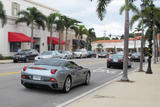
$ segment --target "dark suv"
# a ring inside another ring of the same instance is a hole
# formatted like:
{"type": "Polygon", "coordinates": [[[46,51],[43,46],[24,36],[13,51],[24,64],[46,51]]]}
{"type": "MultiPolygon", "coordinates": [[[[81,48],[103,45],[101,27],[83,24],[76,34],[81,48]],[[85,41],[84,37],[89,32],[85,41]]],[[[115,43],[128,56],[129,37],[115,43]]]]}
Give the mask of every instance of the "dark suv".
{"type": "Polygon", "coordinates": [[[18,53],[13,56],[13,62],[15,63],[19,61],[28,62],[31,60],[35,60],[33,59],[38,55],[39,55],[38,51],[34,49],[25,49],[27,50],[22,50],[22,51],[18,53]]]}

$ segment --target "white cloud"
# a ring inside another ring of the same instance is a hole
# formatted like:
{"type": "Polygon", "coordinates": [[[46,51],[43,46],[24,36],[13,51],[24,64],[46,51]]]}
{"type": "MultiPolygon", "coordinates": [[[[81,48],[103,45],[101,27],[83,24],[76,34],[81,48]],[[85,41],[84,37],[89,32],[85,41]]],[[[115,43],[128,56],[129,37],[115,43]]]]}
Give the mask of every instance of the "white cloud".
{"type": "Polygon", "coordinates": [[[105,25],[93,25],[93,26],[95,29],[97,36],[97,37],[101,37],[104,36],[104,31],[106,31],[106,36],[110,34],[114,35],[118,35],[123,34],[124,30],[122,29],[124,29],[124,25],[121,23],[116,22],[112,22],[110,23],[109,23],[105,25]]]}

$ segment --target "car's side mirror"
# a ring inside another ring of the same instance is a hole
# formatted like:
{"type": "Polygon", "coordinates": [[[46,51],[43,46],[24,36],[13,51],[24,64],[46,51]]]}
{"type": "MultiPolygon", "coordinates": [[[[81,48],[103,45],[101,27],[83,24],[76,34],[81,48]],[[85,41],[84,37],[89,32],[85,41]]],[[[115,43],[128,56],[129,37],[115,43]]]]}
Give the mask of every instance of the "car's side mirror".
{"type": "Polygon", "coordinates": [[[77,70],[78,69],[80,70],[84,68],[82,66],[78,66],[77,70]]]}

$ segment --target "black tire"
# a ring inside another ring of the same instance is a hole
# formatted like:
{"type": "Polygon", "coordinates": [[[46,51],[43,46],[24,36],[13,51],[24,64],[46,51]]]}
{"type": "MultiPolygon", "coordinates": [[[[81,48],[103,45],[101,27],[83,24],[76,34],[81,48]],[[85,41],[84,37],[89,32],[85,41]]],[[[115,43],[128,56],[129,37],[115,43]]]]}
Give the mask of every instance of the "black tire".
{"type": "Polygon", "coordinates": [[[107,63],[107,68],[110,68],[111,66],[110,67],[107,63]]]}
{"type": "Polygon", "coordinates": [[[89,72],[88,72],[86,76],[85,83],[85,85],[89,85],[90,83],[90,78],[91,76],[89,72]]]}
{"type": "Polygon", "coordinates": [[[17,63],[19,61],[13,60],[14,63],[17,63]]]}
{"type": "Polygon", "coordinates": [[[65,80],[64,86],[63,87],[63,91],[64,93],[68,93],[70,91],[72,82],[71,81],[71,77],[68,76],[65,80]]]}
{"type": "Polygon", "coordinates": [[[25,88],[31,89],[32,88],[34,87],[28,84],[23,84],[25,88]]]}

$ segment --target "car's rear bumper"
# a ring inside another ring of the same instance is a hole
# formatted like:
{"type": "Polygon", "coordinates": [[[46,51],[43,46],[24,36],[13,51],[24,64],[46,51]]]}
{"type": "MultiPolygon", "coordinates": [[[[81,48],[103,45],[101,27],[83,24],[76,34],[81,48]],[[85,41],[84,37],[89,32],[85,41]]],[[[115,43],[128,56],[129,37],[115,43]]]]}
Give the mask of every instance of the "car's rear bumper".
{"type": "Polygon", "coordinates": [[[37,80],[22,79],[21,80],[21,84],[24,85],[28,84],[36,87],[46,88],[50,88],[56,90],[60,90],[64,87],[60,87],[57,82],[43,81],[37,81],[39,80],[35,81],[37,80]]]}
{"type": "Polygon", "coordinates": [[[119,67],[123,67],[123,63],[121,62],[107,62],[107,65],[110,66],[119,67]]]}

